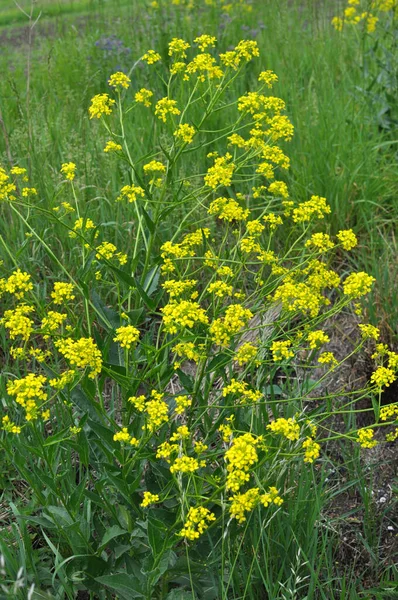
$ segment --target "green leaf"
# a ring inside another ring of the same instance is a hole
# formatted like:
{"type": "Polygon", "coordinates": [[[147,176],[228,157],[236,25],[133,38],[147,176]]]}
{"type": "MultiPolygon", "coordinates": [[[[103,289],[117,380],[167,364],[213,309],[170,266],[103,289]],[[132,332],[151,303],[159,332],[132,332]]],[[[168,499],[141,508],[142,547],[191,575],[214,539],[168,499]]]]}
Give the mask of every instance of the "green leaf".
{"type": "Polygon", "coordinates": [[[91,300],[93,304],[97,311],[98,316],[101,318],[102,323],[107,331],[111,331],[116,328],[120,326],[120,315],[115,311],[107,306],[100,297],[95,290],[91,290],[91,300]]]}
{"type": "Polygon", "coordinates": [[[226,354],[221,353],[214,357],[206,367],[206,369],[205,373],[208,374],[227,364],[231,361],[231,357],[226,354]]]}
{"type": "Polygon", "coordinates": [[[115,538],[125,534],[128,533],[125,529],[120,528],[117,524],[107,529],[101,541],[100,545],[98,549],[100,550],[104,549],[105,545],[106,547],[110,541],[115,538]]]}
{"type": "Polygon", "coordinates": [[[123,599],[128,600],[131,598],[144,598],[146,597],[143,584],[133,575],[124,573],[119,573],[118,574],[102,576],[95,578],[97,582],[115,591],[120,595],[122,595],[123,599]]]}

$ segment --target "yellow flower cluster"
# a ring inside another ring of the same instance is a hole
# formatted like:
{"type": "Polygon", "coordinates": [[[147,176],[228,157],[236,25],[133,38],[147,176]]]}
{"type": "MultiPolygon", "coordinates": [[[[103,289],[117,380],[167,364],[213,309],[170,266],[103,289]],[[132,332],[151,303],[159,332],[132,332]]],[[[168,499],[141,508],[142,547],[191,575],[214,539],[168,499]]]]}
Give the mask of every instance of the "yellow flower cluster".
{"type": "Polygon", "coordinates": [[[122,146],[119,144],[111,140],[106,143],[106,144],[103,151],[106,153],[122,151],[122,146]]]}
{"type": "Polygon", "coordinates": [[[67,162],[69,163],[63,163],[61,167],[61,173],[63,173],[68,180],[73,181],[75,177],[76,165],[76,164],[72,162],[67,162]]]}
{"type": "Polygon", "coordinates": [[[364,428],[359,430],[358,429],[356,441],[361,445],[361,447],[369,449],[374,447],[378,444],[377,440],[374,440],[374,432],[372,429],[368,428],[364,428]]]}
{"type": "Polygon", "coordinates": [[[149,50],[143,55],[142,60],[146,62],[150,65],[160,61],[162,59],[161,58],[160,54],[155,51],[151,49],[152,50],[149,50]]]}
{"type": "MultiPolygon", "coordinates": [[[[146,412],[147,420],[146,426],[151,433],[156,431],[165,423],[169,421],[168,412],[168,406],[164,399],[164,394],[160,393],[155,390],[152,390],[149,399],[142,395],[137,397],[130,397],[129,402],[140,412],[146,412]]],[[[144,425],[143,429],[145,429],[144,425]]]]}
{"type": "Polygon", "coordinates": [[[299,440],[300,434],[300,427],[298,423],[292,418],[284,419],[286,418],[278,418],[267,425],[267,429],[268,429],[274,433],[281,435],[287,439],[293,441],[299,440]]]}
{"type": "Polygon", "coordinates": [[[131,80],[125,73],[118,71],[110,76],[108,83],[110,87],[114,87],[118,90],[121,88],[128,89],[129,86],[131,82],[131,80]]]}
{"type": "Polygon", "coordinates": [[[307,340],[309,344],[310,349],[316,349],[323,345],[323,344],[331,342],[330,341],[330,337],[321,330],[316,330],[311,332],[307,335],[307,340]]]}
{"type": "Polygon", "coordinates": [[[118,259],[118,260],[121,265],[126,264],[127,260],[127,255],[123,253],[117,251],[117,249],[115,245],[109,242],[103,241],[96,249],[96,255],[95,255],[98,260],[102,259],[109,260],[114,257],[118,259]]]}
{"type": "Polygon", "coordinates": [[[257,355],[258,351],[258,347],[249,342],[248,342],[241,345],[238,349],[235,354],[235,358],[240,366],[248,363],[254,360],[257,355]]]}
{"type": "Polygon", "coordinates": [[[141,88],[135,95],[135,101],[142,104],[146,107],[150,107],[152,102],[151,99],[153,96],[153,92],[145,88],[141,88]]]}
{"type": "Polygon", "coordinates": [[[123,326],[116,329],[116,335],[113,339],[113,341],[118,342],[122,348],[130,349],[131,345],[138,341],[140,333],[138,329],[132,325],[126,325],[128,326],[123,326]]]}
{"type": "Polygon", "coordinates": [[[14,340],[17,336],[21,336],[22,340],[27,341],[30,337],[33,331],[33,320],[26,316],[34,311],[34,307],[24,304],[22,304],[17,306],[14,310],[6,310],[2,319],[0,319],[0,324],[4,325],[9,331],[10,338],[14,340]]]}
{"type": "Polygon", "coordinates": [[[47,381],[46,377],[34,373],[30,373],[26,377],[12,381],[7,382],[7,393],[11,396],[15,396],[15,401],[23,407],[26,413],[25,417],[27,421],[33,420],[38,418],[38,411],[41,404],[47,400],[48,396],[43,388],[47,381]]]}
{"type": "Polygon", "coordinates": [[[6,415],[2,417],[2,429],[7,432],[10,433],[18,435],[21,433],[21,427],[16,425],[13,421],[11,421],[8,415],[6,415]]]}
{"type": "Polygon", "coordinates": [[[262,397],[262,393],[256,389],[256,391],[249,389],[248,384],[244,382],[239,381],[235,379],[231,379],[231,383],[223,388],[222,396],[225,397],[230,394],[240,395],[240,404],[253,404],[259,401],[262,397]]]}
{"type": "Polygon", "coordinates": [[[283,359],[288,359],[294,357],[294,352],[289,347],[293,344],[289,339],[285,341],[274,341],[271,345],[270,349],[272,353],[273,361],[277,362],[283,359]]]}
{"type": "Polygon", "coordinates": [[[224,156],[216,157],[214,161],[214,165],[208,169],[207,173],[204,179],[205,185],[213,189],[215,189],[220,186],[228,187],[231,183],[233,174],[236,167],[232,160],[232,155],[228,153],[224,156]]]}
{"type": "Polygon", "coordinates": [[[16,185],[12,182],[11,182],[9,177],[4,169],[0,165],[0,201],[9,199],[12,200],[16,198],[12,194],[12,192],[16,191],[16,185]]]}
{"type": "Polygon", "coordinates": [[[7,292],[15,296],[15,298],[20,299],[24,297],[26,293],[33,289],[33,285],[31,281],[31,277],[28,273],[21,271],[19,268],[6,279],[0,279],[0,298],[3,292],[7,292]]]}
{"type": "Polygon", "coordinates": [[[380,366],[372,374],[370,379],[376,386],[380,388],[384,387],[388,387],[396,380],[397,376],[392,369],[386,367],[380,366]]]}
{"type": "Polygon", "coordinates": [[[183,456],[176,458],[173,464],[171,465],[170,470],[171,473],[183,473],[188,474],[193,473],[199,470],[202,466],[206,466],[204,461],[199,461],[195,458],[184,455],[183,456]]]}
{"type": "Polygon", "coordinates": [[[192,541],[198,539],[216,518],[214,514],[204,507],[198,507],[196,508],[190,507],[184,526],[179,533],[180,536],[192,541]]]}
{"type": "Polygon", "coordinates": [[[126,185],[121,189],[120,194],[115,201],[123,201],[121,200],[126,199],[131,203],[136,201],[138,197],[144,197],[145,193],[143,189],[139,186],[131,185],[126,185]]]}
{"type": "Polygon", "coordinates": [[[268,507],[271,504],[278,506],[282,505],[283,500],[279,495],[278,490],[274,487],[270,487],[268,492],[261,494],[259,488],[252,488],[242,494],[236,494],[231,497],[231,504],[230,509],[231,517],[237,519],[238,523],[243,523],[247,520],[246,513],[251,511],[261,503],[264,507],[268,507]]]}
{"type": "Polygon", "coordinates": [[[343,289],[344,293],[352,298],[358,298],[369,293],[375,280],[375,278],[371,276],[364,272],[357,272],[349,274],[345,280],[343,284],[343,289]]]}
{"type": "Polygon", "coordinates": [[[152,494],[151,492],[145,491],[143,495],[143,500],[141,503],[141,507],[145,508],[153,504],[155,504],[159,502],[160,498],[158,494],[152,494]]]}
{"type": "Polygon", "coordinates": [[[107,93],[95,95],[91,100],[91,106],[89,107],[89,111],[90,119],[96,118],[100,118],[104,115],[110,115],[112,112],[112,107],[115,103],[115,100],[111,99],[107,93]]]}
{"type": "Polygon", "coordinates": [[[361,331],[361,335],[363,339],[367,339],[372,338],[370,339],[378,340],[378,339],[380,335],[380,330],[376,327],[370,324],[359,324],[358,326],[361,331]]]}
{"type": "Polygon", "coordinates": [[[116,441],[124,443],[129,444],[132,446],[136,446],[140,443],[139,442],[135,437],[130,436],[130,435],[126,426],[118,432],[113,436],[113,440],[116,441]]]}
{"type": "Polygon", "coordinates": [[[171,302],[161,309],[163,316],[163,323],[166,332],[173,334],[177,333],[179,329],[187,328],[192,329],[197,324],[208,324],[208,318],[204,309],[196,302],[184,300],[180,300],[171,302]]]}
{"type": "Polygon", "coordinates": [[[187,144],[191,143],[196,132],[195,128],[194,127],[190,125],[185,123],[186,124],[180,124],[176,130],[175,130],[173,135],[179,140],[187,144]]]}
{"type": "Polygon", "coordinates": [[[168,114],[169,115],[180,115],[181,111],[177,107],[177,101],[173,100],[166,97],[161,99],[156,103],[155,110],[155,115],[166,124],[168,114]]]}
{"type": "Polygon", "coordinates": [[[381,408],[380,411],[380,419],[381,421],[385,421],[389,419],[397,419],[398,417],[398,404],[396,403],[397,404],[392,404],[381,408]]]}
{"type": "Polygon", "coordinates": [[[309,463],[313,463],[320,455],[320,445],[311,438],[313,437],[308,437],[303,442],[302,446],[305,451],[304,458],[304,462],[309,463]]]}
{"type": "Polygon", "coordinates": [[[92,338],[85,338],[83,337],[76,341],[71,338],[60,339],[55,341],[54,344],[57,349],[72,366],[82,369],[89,369],[88,377],[93,379],[101,372],[102,366],[102,354],[92,338]]]}
{"type": "Polygon", "coordinates": [[[53,291],[51,292],[51,296],[53,300],[54,304],[58,304],[58,305],[62,304],[66,300],[74,300],[75,296],[73,292],[74,288],[72,283],[59,282],[55,282],[53,291]]]}
{"type": "Polygon", "coordinates": [[[227,464],[227,469],[228,473],[226,483],[226,487],[234,492],[239,490],[250,478],[250,470],[258,461],[258,455],[256,446],[263,441],[261,437],[254,437],[251,433],[247,433],[232,439],[231,447],[225,453],[225,460],[227,464]]]}
{"type": "Polygon", "coordinates": [[[208,210],[208,214],[213,215],[217,215],[218,219],[224,220],[228,222],[237,221],[243,221],[247,219],[249,215],[249,209],[243,209],[235,199],[221,197],[212,201],[210,205],[208,210]]]}
{"type": "Polygon", "coordinates": [[[233,336],[239,332],[242,328],[246,326],[249,321],[253,316],[252,312],[248,309],[245,309],[240,303],[235,305],[231,305],[226,309],[225,316],[214,320],[213,321],[210,326],[210,333],[214,343],[220,346],[228,346],[233,336]]]}
{"type": "Polygon", "coordinates": [[[302,223],[310,221],[313,216],[319,219],[323,219],[325,215],[331,213],[331,208],[327,203],[326,198],[321,197],[313,195],[308,201],[302,203],[297,207],[293,210],[292,218],[295,223],[302,223]]]}

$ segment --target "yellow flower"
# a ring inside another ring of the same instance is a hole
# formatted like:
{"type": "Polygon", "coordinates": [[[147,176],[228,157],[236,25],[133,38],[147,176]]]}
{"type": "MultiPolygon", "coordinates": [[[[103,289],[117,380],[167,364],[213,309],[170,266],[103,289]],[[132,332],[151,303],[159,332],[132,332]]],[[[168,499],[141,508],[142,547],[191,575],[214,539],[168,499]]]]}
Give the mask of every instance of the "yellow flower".
{"type": "Polygon", "coordinates": [[[89,111],[90,119],[95,118],[100,118],[104,115],[110,115],[112,112],[112,105],[115,104],[115,100],[111,99],[107,93],[95,95],[91,100],[91,106],[89,107],[89,111]]]}
{"type": "Polygon", "coordinates": [[[240,366],[241,366],[254,360],[256,356],[258,351],[258,347],[249,342],[243,344],[239,348],[235,354],[235,358],[240,366]]]}
{"type": "Polygon", "coordinates": [[[145,491],[143,495],[143,500],[141,503],[141,507],[145,508],[151,505],[151,504],[155,504],[159,502],[160,498],[158,494],[153,494],[147,491],[145,491]]]}
{"type": "Polygon", "coordinates": [[[106,153],[122,151],[122,147],[120,144],[116,143],[113,141],[108,141],[103,151],[106,153]]]}
{"type": "Polygon", "coordinates": [[[7,280],[4,284],[4,291],[14,295],[18,299],[23,298],[25,294],[33,289],[33,285],[31,281],[31,276],[27,273],[22,271],[18,268],[13,274],[9,276],[7,280]]]}
{"type": "Polygon", "coordinates": [[[160,309],[163,314],[163,322],[166,332],[173,334],[176,333],[180,329],[187,328],[192,329],[196,323],[206,325],[208,322],[208,318],[205,311],[198,303],[184,300],[180,300],[171,302],[164,307],[160,309]]]}
{"type": "Polygon", "coordinates": [[[261,72],[257,80],[266,84],[268,88],[272,88],[273,84],[277,82],[278,80],[278,76],[271,70],[267,70],[261,72]]]}
{"type": "Polygon", "coordinates": [[[139,330],[131,325],[119,327],[116,331],[117,335],[113,339],[114,341],[119,342],[122,348],[130,349],[131,345],[136,342],[139,338],[139,330]]]}
{"type": "Polygon", "coordinates": [[[342,230],[338,232],[336,237],[339,239],[343,248],[344,249],[348,251],[352,249],[357,246],[358,241],[356,236],[352,229],[348,229],[350,230],[342,230]]]}
{"type": "Polygon", "coordinates": [[[375,282],[375,278],[371,276],[364,272],[354,272],[349,275],[345,280],[343,284],[343,288],[344,294],[349,296],[352,298],[358,298],[369,293],[374,282],[375,282]]]}
{"type": "Polygon", "coordinates": [[[221,197],[216,199],[211,202],[208,210],[208,214],[212,215],[216,215],[220,220],[224,220],[228,222],[246,220],[249,215],[249,209],[243,209],[235,199],[230,199],[221,197]]]}
{"type": "Polygon", "coordinates": [[[216,42],[216,37],[204,34],[200,36],[199,36],[194,39],[194,43],[198,45],[200,50],[203,52],[208,47],[214,47],[216,42]]]}
{"type": "Polygon", "coordinates": [[[190,46],[190,44],[182,39],[178,38],[173,38],[169,44],[169,56],[177,55],[180,58],[184,58],[187,56],[186,51],[190,46]]]}
{"type": "Polygon", "coordinates": [[[210,333],[214,343],[220,346],[228,346],[232,337],[240,331],[248,322],[253,316],[252,312],[239,304],[231,305],[226,309],[224,318],[215,319],[210,326],[210,333]]]}
{"type": "Polygon", "coordinates": [[[191,143],[196,132],[195,128],[192,126],[188,124],[180,124],[173,134],[176,138],[183,141],[183,142],[188,144],[191,143]]]}
{"type": "Polygon", "coordinates": [[[320,456],[320,445],[314,441],[311,437],[307,437],[303,442],[302,446],[305,451],[304,462],[311,463],[320,456]]]}
{"type": "Polygon", "coordinates": [[[208,169],[207,173],[204,179],[206,185],[214,189],[221,185],[227,187],[231,184],[233,174],[235,169],[235,165],[232,161],[232,155],[228,153],[225,156],[217,157],[214,162],[214,165],[208,169]]]}
{"type": "Polygon", "coordinates": [[[371,338],[375,340],[378,340],[380,335],[380,330],[376,327],[370,324],[359,324],[358,326],[361,331],[361,335],[363,339],[367,339],[371,338]]]}
{"type": "Polygon", "coordinates": [[[109,86],[114,87],[117,89],[122,88],[127,89],[129,86],[131,82],[130,78],[124,73],[119,71],[111,75],[109,80],[108,81],[109,86]]]}
{"type": "Polygon", "coordinates": [[[285,341],[274,341],[271,346],[270,349],[272,353],[273,361],[277,362],[283,359],[288,359],[294,357],[294,352],[290,348],[292,343],[289,339],[285,341]]]}
{"type": "Polygon", "coordinates": [[[83,369],[89,368],[88,378],[94,379],[101,371],[102,367],[102,354],[92,338],[83,338],[83,337],[75,341],[70,338],[60,339],[55,341],[54,344],[60,353],[69,361],[72,366],[83,369]]]}
{"type": "Polygon", "coordinates": [[[374,435],[374,431],[372,429],[368,428],[364,428],[359,430],[358,429],[356,441],[361,445],[361,447],[369,449],[374,447],[376,446],[378,442],[377,441],[373,439],[374,435]]]}
{"type": "Polygon", "coordinates": [[[160,54],[151,49],[152,50],[149,50],[143,55],[142,60],[146,62],[150,65],[155,63],[161,60],[161,58],[160,54]]]}
{"type": "Polygon", "coordinates": [[[300,435],[300,427],[298,423],[292,418],[284,419],[286,418],[279,418],[267,425],[267,429],[268,429],[274,433],[279,434],[283,436],[288,440],[295,441],[299,439],[300,435]]]}
{"type": "Polygon", "coordinates": [[[385,387],[389,387],[391,383],[395,381],[397,377],[392,369],[381,366],[376,369],[376,370],[371,376],[370,381],[380,388],[385,387]]]}
{"type": "Polygon", "coordinates": [[[156,103],[155,110],[155,115],[165,123],[168,115],[180,115],[181,111],[177,107],[177,101],[173,100],[166,97],[160,100],[156,103]]]}
{"type": "Polygon", "coordinates": [[[53,292],[51,292],[51,297],[53,298],[54,304],[62,304],[66,300],[74,300],[75,296],[73,293],[74,287],[72,283],[55,282],[53,292]]]}
{"type": "Polygon", "coordinates": [[[198,539],[216,518],[214,514],[204,507],[198,507],[196,508],[190,508],[183,528],[178,535],[192,541],[198,539]]]}
{"type": "Polygon", "coordinates": [[[330,337],[321,330],[317,330],[309,333],[307,337],[308,342],[311,349],[315,349],[318,348],[324,344],[330,342],[330,337]]]}
{"type": "Polygon", "coordinates": [[[139,186],[131,185],[126,185],[121,189],[120,194],[116,201],[121,201],[126,198],[130,203],[135,202],[138,197],[144,197],[145,193],[143,189],[139,186]]]}
{"type": "Polygon", "coordinates": [[[141,88],[135,95],[135,101],[142,104],[146,107],[150,107],[151,105],[151,99],[153,95],[153,92],[145,88],[141,88]]]}

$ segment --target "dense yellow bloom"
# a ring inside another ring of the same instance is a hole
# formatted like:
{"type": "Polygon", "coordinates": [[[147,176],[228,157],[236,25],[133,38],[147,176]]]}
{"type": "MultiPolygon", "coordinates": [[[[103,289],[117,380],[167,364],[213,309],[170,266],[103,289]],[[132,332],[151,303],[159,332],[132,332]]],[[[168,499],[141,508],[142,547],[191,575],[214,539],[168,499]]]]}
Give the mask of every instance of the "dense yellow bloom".
{"type": "Polygon", "coordinates": [[[166,166],[162,163],[159,161],[153,160],[143,166],[143,170],[145,173],[160,172],[166,172],[166,166]]]}
{"type": "Polygon", "coordinates": [[[169,420],[168,413],[168,407],[167,403],[163,399],[163,394],[152,390],[150,398],[145,405],[145,411],[148,417],[147,426],[150,432],[154,432],[158,430],[161,426],[169,420]]]}
{"type": "Polygon", "coordinates": [[[329,364],[334,368],[338,363],[337,359],[335,357],[332,352],[323,352],[318,358],[318,363],[323,364],[329,364]]]}
{"type": "Polygon", "coordinates": [[[170,462],[170,458],[174,453],[178,451],[179,447],[179,445],[174,443],[175,444],[170,444],[168,441],[161,443],[157,450],[156,457],[156,458],[161,459],[161,458],[165,459],[168,463],[170,462]]]}
{"type": "Polygon", "coordinates": [[[228,285],[228,284],[222,281],[216,281],[211,283],[210,283],[208,287],[208,291],[209,293],[213,293],[216,297],[223,298],[223,297],[232,295],[233,287],[232,285],[228,285]]]}
{"type": "Polygon", "coordinates": [[[248,322],[253,316],[252,312],[239,304],[231,305],[226,309],[225,316],[222,318],[215,319],[210,326],[210,333],[214,343],[220,346],[228,346],[229,343],[233,335],[237,334],[248,322]]]}
{"type": "Polygon", "coordinates": [[[235,354],[235,358],[240,366],[241,366],[254,360],[258,352],[258,347],[254,345],[249,342],[243,344],[239,348],[235,354]]]}
{"type": "Polygon", "coordinates": [[[31,281],[31,276],[27,273],[22,271],[18,268],[13,274],[9,276],[4,285],[4,291],[14,295],[18,299],[23,298],[25,294],[33,289],[33,285],[31,281]]]}
{"type": "Polygon", "coordinates": [[[283,221],[281,216],[280,215],[276,215],[273,213],[269,213],[263,217],[264,221],[269,224],[271,230],[275,230],[278,226],[283,224],[283,221]]]}
{"type": "Polygon", "coordinates": [[[143,189],[139,186],[131,185],[126,185],[121,189],[120,194],[115,201],[123,201],[121,200],[126,199],[131,203],[136,201],[138,197],[144,197],[145,193],[143,189]]]}
{"type": "Polygon", "coordinates": [[[35,311],[32,306],[22,304],[17,306],[14,310],[6,310],[2,319],[0,319],[0,324],[4,325],[5,328],[9,330],[10,339],[15,339],[18,335],[25,341],[27,341],[33,331],[33,320],[28,317],[27,315],[35,311]]]}
{"type": "Polygon", "coordinates": [[[128,89],[129,86],[131,82],[131,79],[124,73],[119,71],[111,75],[108,81],[109,86],[114,87],[117,89],[121,88],[128,89]]]}
{"type": "Polygon", "coordinates": [[[321,252],[325,252],[334,247],[334,244],[331,239],[329,235],[325,233],[314,233],[309,240],[306,241],[305,247],[312,247],[316,248],[321,252]]]}
{"type": "Polygon", "coordinates": [[[139,444],[138,440],[134,437],[131,437],[126,426],[120,430],[120,431],[115,434],[114,433],[113,439],[114,441],[118,441],[123,443],[127,443],[133,446],[137,446],[139,444]]]}
{"type": "Polygon", "coordinates": [[[16,191],[16,185],[12,182],[11,182],[9,177],[4,169],[0,165],[0,201],[8,199],[13,200],[16,198],[10,194],[14,191],[16,191]]]}
{"type": "Polygon", "coordinates": [[[89,107],[89,111],[90,119],[95,118],[100,118],[104,115],[110,115],[112,112],[112,107],[114,103],[115,105],[115,100],[111,99],[107,93],[95,95],[91,100],[91,106],[89,107]]]}
{"type": "Polygon", "coordinates": [[[214,47],[216,42],[216,37],[204,34],[200,36],[199,36],[194,39],[194,43],[198,45],[200,50],[204,52],[207,47],[214,47]]]}
{"type": "Polygon", "coordinates": [[[170,472],[175,473],[193,473],[200,469],[202,465],[204,467],[203,461],[200,462],[195,458],[184,455],[183,456],[176,458],[174,462],[170,468],[170,472]]]}
{"type": "Polygon", "coordinates": [[[176,353],[178,357],[196,362],[197,363],[203,358],[202,354],[193,342],[181,342],[177,344],[171,349],[176,353]]]}
{"type": "Polygon", "coordinates": [[[235,199],[230,199],[221,197],[216,199],[211,202],[208,210],[208,214],[212,215],[216,215],[219,219],[224,220],[228,222],[246,220],[249,215],[249,209],[243,209],[235,199]]]}
{"type": "Polygon", "coordinates": [[[177,101],[173,100],[166,97],[157,102],[155,108],[155,115],[165,123],[168,115],[180,115],[181,111],[177,107],[177,101]]]}
{"type": "Polygon", "coordinates": [[[278,76],[271,70],[268,70],[261,72],[257,80],[266,84],[268,88],[272,88],[273,84],[277,82],[278,80],[278,76]]]}
{"type": "Polygon", "coordinates": [[[74,300],[75,296],[73,293],[74,287],[72,283],[55,282],[53,291],[51,293],[51,297],[53,298],[54,304],[62,304],[66,300],[74,300]]]}
{"type": "Polygon", "coordinates": [[[244,382],[239,381],[233,378],[229,384],[223,388],[222,396],[225,397],[230,394],[235,394],[241,396],[240,403],[242,404],[255,403],[259,401],[262,397],[262,393],[257,390],[253,390],[249,389],[248,384],[244,382]]]}
{"type": "Polygon", "coordinates": [[[227,187],[231,184],[233,174],[235,169],[235,165],[232,161],[232,155],[228,153],[225,156],[217,157],[214,162],[214,165],[208,169],[207,173],[204,179],[206,185],[214,189],[221,185],[227,187]]]}
{"type": "Polygon", "coordinates": [[[380,366],[373,372],[371,376],[370,381],[375,384],[379,387],[389,387],[391,383],[395,381],[397,377],[392,369],[386,367],[380,366]]]}
{"type": "MultiPolygon", "coordinates": [[[[37,192],[36,188],[32,187],[31,188],[25,187],[22,190],[21,194],[23,197],[36,196],[37,194],[37,192]]],[[[71,162],[70,164],[72,164],[71,162]]]]}
{"type": "Polygon", "coordinates": [[[226,488],[237,492],[250,478],[250,470],[258,461],[258,456],[256,446],[262,441],[261,437],[254,437],[251,433],[247,433],[232,439],[231,447],[226,451],[225,456],[228,474],[226,484],[226,488]]]}
{"type": "Polygon", "coordinates": [[[147,491],[145,491],[143,495],[143,500],[141,503],[141,507],[145,508],[151,505],[151,504],[155,504],[159,502],[160,498],[158,494],[153,494],[147,491]]]}
{"type": "Polygon", "coordinates": [[[61,374],[59,378],[54,378],[49,380],[49,382],[50,386],[57,390],[61,390],[69,384],[72,383],[75,377],[76,371],[74,370],[68,370],[61,374]]]}
{"type": "MultiPolygon", "coordinates": [[[[52,333],[56,331],[63,323],[66,319],[68,315],[55,311],[48,311],[47,316],[43,318],[42,323],[42,328],[44,332],[48,333],[52,333]]],[[[47,335],[45,339],[49,336],[47,335]]]]}
{"type": "Polygon", "coordinates": [[[131,345],[136,342],[139,338],[139,330],[130,324],[126,326],[122,326],[115,330],[117,335],[112,340],[119,343],[122,348],[130,349],[131,345]]]}
{"type": "Polygon", "coordinates": [[[325,198],[317,196],[312,196],[310,200],[302,203],[296,208],[293,211],[292,217],[294,222],[298,223],[310,221],[313,216],[319,219],[323,219],[325,215],[331,213],[331,208],[327,203],[325,198]]]}
{"type": "Polygon", "coordinates": [[[285,341],[274,341],[271,345],[270,349],[272,353],[273,361],[277,362],[283,359],[288,359],[294,357],[294,352],[290,348],[292,343],[289,339],[285,341]]]}
{"type": "Polygon", "coordinates": [[[222,69],[218,66],[214,57],[207,53],[201,53],[196,56],[191,62],[187,64],[185,72],[185,79],[188,79],[190,75],[196,74],[199,81],[204,82],[208,79],[218,79],[222,78],[223,74],[222,69]]]}
{"type": "Polygon", "coordinates": [[[348,251],[352,249],[357,246],[358,241],[356,236],[352,229],[348,229],[350,230],[342,230],[338,232],[336,237],[339,239],[343,248],[344,249],[348,251]]]}
{"type": "Polygon", "coordinates": [[[75,341],[73,339],[69,338],[57,340],[53,343],[58,350],[69,362],[72,366],[82,369],[89,368],[88,378],[94,379],[101,371],[102,367],[102,354],[92,338],[83,338],[83,337],[75,341]]]}
{"type": "Polygon", "coordinates": [[[191,143],[196,132],[195,128],[192,126],[188,124],[180,124],[173,134],[176,138],[183,141],[183,142],[188,144],[191,143]]]}
{"type": "Polygon", "coordinates": [[[304,458],[304,462],[311,463],[320,456],[320,445],[316,442],[310,437],[308,437],[303,442],[302,446],[305,451],[304,458]]]}
{"type": "Polygon", "coordinates": [[[142,60],[146,62],[150,65],[155,63],[161,60],[161,58],[160,54],[155,51],[151,49],[152,50],[149,50],[143,55],[142,60]]]}
{"type": "Polygon", "coordinates": [[[381,408],[380,411],[380,419],[381,421],[385,421],[388,419],[397,419],[398,417],[398,403],[396,403],[381,408]]]}
{"type": "Polygon", "coordinates": [[[187,396],[178,396],[174,399],[176,403],[175,414],[180,415],[184,413],[187,408],[189,408],[192,404],[192,399],[187,396]]]}
{"type": "Polygon", "coordinates": [[[12,381],[7,382],[7,393],[11,396],[15,396],[15,401],[25,409],[26,413],[26,420],[30,421],[36,419],[38,416],[39,405],[47,400],[48,396],[43,388],[47,381],[46,377],[32,373],[29,373],[26,377],[12,381]]]}
{"type": "Polygon", "coordinates": [[[189,47],[190,49],[190,44],[184,40],[179,38],[173,38],[169,44],[169,56],[173,56],[174,55],[180,58],[184,58],[187,56],[186,51],[189,47]]]}
{"type": "Polygon", "coordinates": [[[106,144],[103,151],[106,153],[113,152],[122,151],[122,146],[119,144],[114,142],[114,141],[111,140],[106,143],[106,144]]]}
{"type": "Polygon", "coordinates": [[[151,99],[153,95],[153,92],[145,88],[141,88],[135,95],[135,101],[142,104],[146,107],[150,107],[151,105],[151,99]]]}
{"type": "Polygon", "coordinates": [[[358,298],[369,293],[374,282],[375,282],[375,278],[371,276],[364,272],[355,272],[348,275],[343,284],[343,289],[344,293],[352,298],[358,298]]]}
{"type": "Polygon", "coordinates": [[[358,326],[361,331],[361,335],[363,339],[367,339],[372,338],[370,339],[378,340],[380,336],[380,330],[376,327],[370,324],[359,324],[358,326]]]}
{"type": "Polygon", "coordinates": [[[198,303],[184,300],[180,300],[171,302],[161,309],[163,316],[163,323],[165,327],[165,331],[172,334],[177,333],[178,330],[182,328],[192,328],[196,324],[208,324],[208,318],[205,311],[198,303]]]}
{"type": "Polygon", "coordinates": [[[372,438],[374,438],[374,432],[372,429],[368,428],[364,428],[359,430],[358,429],[356,441],[361,445],[361,447],[369,449],[374,447],[376,446],[378,442],[372,438]]]}
{"type": "Polygon", "coordinates": [[[321,330],[317,330],[309,333],[307,337],[307,340],[311,349],[316,349],[323,345],[324,344],[330,342],[330,337],[321,330]]]}
{"type": "Polygon", "coordinates": [[[179,532],[179,536],[184,537],[192,541],[199,538],[209,526],[216,518],[214,514],[204,507],[200,507],[196,508],[190,508],[183,529],[179,532]]]}
{"type": "Polygon", "coordinates": [[[268,429],[274,433],[279,434],[283,436],[288,440],[295,441],[299,439],[300,435],[300,427],[298,423],[292,418],[284,419],[286,418],[279,418],[267,425],[267,429],[268,429]]]}
{"type": "Polygon", "coordinates": [[[181,281],[173,280],[169,280],[162,284],[162,286],[168,293],[171,298],[175,298],[180,296],[186,292],[188,292],[197,284],[197,280],[189,280],[181,281]]]}
{"type": "Polygon", "coordinates": [[[284,198],[288,198],[289,196],[288,188],[285,182],[281,181],[273,181],[268,187],[268,191],[275,196],[281,197],[284,198]]]}

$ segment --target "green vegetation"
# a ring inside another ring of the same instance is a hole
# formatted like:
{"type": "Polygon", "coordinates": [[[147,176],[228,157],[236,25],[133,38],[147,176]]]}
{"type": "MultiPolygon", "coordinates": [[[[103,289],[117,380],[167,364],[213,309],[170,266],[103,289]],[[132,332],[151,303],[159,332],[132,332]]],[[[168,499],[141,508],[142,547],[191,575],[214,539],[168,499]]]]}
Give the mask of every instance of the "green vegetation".
{"type": "Polygon", "coordinates": [[[363,10],[353,2],[341,32],[331,22],[347,8],[340,3],[295,0],[210,2],[97,0],[24,2],[20,8],[5,0],[0,0],[0,374],[2,471],[0,481],[0,598],[212,600],[365,600],[397,597],[398,568],[396,481],[398,333],[398,259],[395,232],[398,216],[397,13],[389,0],[363,10]],[[169,42],[175,37],[187,40],[187,48],[169,42]],[[159,54],[153,61],[144,56],[151,48],[159,54]]]}

